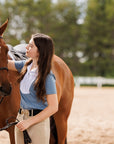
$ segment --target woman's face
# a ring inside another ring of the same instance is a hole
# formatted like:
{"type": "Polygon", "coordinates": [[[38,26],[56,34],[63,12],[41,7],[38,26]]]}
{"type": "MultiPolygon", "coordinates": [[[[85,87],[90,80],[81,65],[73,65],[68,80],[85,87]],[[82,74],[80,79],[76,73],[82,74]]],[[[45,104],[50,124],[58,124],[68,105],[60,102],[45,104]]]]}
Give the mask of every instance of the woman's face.
{"type": "Polygon", "coordinates": [[[28,45],[26,47],[26,56],[31,58],[34,59],[38,59],[39,56],[38,49],[34,43],[33,39],[31,37],[31,40],[30,40],[28,45]]]}

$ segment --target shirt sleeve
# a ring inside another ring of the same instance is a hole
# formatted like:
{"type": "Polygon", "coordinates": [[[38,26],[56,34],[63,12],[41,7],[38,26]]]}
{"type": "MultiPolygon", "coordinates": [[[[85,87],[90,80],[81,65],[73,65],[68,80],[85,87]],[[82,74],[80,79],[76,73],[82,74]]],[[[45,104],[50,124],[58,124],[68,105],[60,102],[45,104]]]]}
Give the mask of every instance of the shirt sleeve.
{"type": "Polygon", "coordinates": [[[18,72],[22,72],[21,71],[24,66],[26,61],[24,60],[20,61],[15,61],[15,68],[16,68],[18,72]]]}
{"type": "Polygon", "coordinates": [[[49,73],[46,79],[45,87],[46,89],[46,95],[54,94],[58,93],[56,91],[56,82],[55,84],[56,80],[56,79],[53,73],[51,73],[53,72],[49,73]]]}

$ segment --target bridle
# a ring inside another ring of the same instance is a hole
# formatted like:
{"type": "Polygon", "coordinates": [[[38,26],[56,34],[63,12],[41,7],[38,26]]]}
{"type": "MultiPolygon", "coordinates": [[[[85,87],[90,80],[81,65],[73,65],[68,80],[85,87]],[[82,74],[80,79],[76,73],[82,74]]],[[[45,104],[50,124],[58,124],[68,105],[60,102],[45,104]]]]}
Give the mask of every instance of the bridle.
{"type": "MultiPolygon", "coordinates": [[[[0,104],[1,104],[5,96],[9,95],[11,92],[8,93],[3,90],[2,86],[0,86],[0,90],[1,94],[0,97],[1,95],[0,104]]],[[[8,68],[6,67],[0,67],[0,71],[6,70],[7,72],[8,70],[8,68]]],[[[0,35],[0,39],[3,39],[2,35],[1,37],[0,35]]]]}
{"type": "Polygon", "coordinates": [[[7,70],[8,72],[8,68],[6,67],[1,67],[0,70],[7,70]]]}

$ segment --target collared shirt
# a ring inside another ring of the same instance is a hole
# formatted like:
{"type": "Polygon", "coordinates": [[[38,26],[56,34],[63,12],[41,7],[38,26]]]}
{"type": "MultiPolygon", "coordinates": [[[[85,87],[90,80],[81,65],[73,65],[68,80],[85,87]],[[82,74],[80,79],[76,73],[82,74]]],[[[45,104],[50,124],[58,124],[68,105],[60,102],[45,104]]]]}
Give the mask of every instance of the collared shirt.
{"type": "MultiPolygon", "coordinates": [[[[47,107],[48,103],[47,105],[47,100],[46,98],[44,103],[42,100],[41,100],[37,98],[36,91],[34,89],[34,83],[38,74],[38,69],[36,68],[31,70],[32,62],[31,64],[27,66],[27,72],[24,77],[20,83],[20,88],[21,100],[20,107],[22,107],[24,109],[41,109],[41,110],[47,107]]],[[[56,87],[55,80],[56,82],[54,74],[53,75],[52,70],[47,76],[45,84],[46,94],[47,95],[52,94],[56,94],[56,87]]],[[[15,61],[15,65],[16,69],[20,72],[23,67],[25,63],[25,61],[15,61]]]]}

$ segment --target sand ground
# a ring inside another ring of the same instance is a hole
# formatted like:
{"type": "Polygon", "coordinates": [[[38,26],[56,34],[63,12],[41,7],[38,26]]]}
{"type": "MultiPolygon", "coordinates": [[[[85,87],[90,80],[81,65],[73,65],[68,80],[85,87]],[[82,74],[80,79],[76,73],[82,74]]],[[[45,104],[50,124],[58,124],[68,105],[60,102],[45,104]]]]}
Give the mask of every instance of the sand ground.
{"type": "Polygon", "coordinates": [[[68,123],[69,123],[68,132],[68,144],[114,144],[114,88],[88,88],[82,87],[84,88],[75,88],[75,95],[73,103],[71,112],[68,123]]]}
{"type": "MultiPolygon", "coordinates": [[[[68,132],[67,136],[68,144],[114,144],[114,88],[107,88],[87,87],[82,87],[80,88],[75,88],[74,94],[74,98],[70,116],[68,122],[68,132]]],[[[9,139],[8,134],[6,131],[2,131],[1,133],[0,131],[0,144],[9,144],[9,139]]]]}

